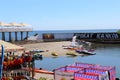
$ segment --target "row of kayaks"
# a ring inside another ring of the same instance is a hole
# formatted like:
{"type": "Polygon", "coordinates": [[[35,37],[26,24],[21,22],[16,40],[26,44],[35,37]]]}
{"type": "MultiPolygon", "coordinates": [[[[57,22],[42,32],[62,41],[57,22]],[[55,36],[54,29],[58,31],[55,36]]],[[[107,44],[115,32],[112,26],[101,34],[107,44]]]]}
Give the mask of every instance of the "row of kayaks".
{"type": "Polygon", "coordinates": [[[76,50],[79,48],[72,46],[62,46],[64,50],[65,49],[76,50]]]}
{"type": "Polygon", "coordinates": [[[4,60],[3,65],[6,66],[19,65],[25,62],[29,62],[33,60],[31,59],[34,57],[34,59],[42,59],[44,57],[40,54],[35,53],[37,54],[33,54],[35,55],[33,57],[31,56],[26,56],[17,58],[10,61],[5,61],[4,60]]]}
{"type": "Polygon", "coordinates": [[[34,50],[30,52],[37,53],[46,52],[43,50],[34,50]]]}

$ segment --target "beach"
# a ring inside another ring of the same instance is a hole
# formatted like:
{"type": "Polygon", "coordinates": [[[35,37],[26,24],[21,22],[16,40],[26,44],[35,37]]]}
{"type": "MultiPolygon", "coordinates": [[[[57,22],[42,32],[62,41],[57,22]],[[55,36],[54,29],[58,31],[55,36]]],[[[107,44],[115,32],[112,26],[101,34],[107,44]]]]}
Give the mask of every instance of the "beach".
{"type": "Polygon", "coordinates": [[[73,52],[77,55],[81,55],[77,53],[76,54],[74,50],[63,49],[62,45],[63,46],[70,46],[71,45],[71,41],[62,41],[58,42],[43,42],[31,43],[23,44],[19,44],[20,46],[25,47],[26,51],[39,50],[43,50],[44,52],[39,53],[43,55],[43,57],[52,57],[51,53],[55,53],[59,55],[57,56],[66,56],[66,53],[69,52],[73,52]]]}

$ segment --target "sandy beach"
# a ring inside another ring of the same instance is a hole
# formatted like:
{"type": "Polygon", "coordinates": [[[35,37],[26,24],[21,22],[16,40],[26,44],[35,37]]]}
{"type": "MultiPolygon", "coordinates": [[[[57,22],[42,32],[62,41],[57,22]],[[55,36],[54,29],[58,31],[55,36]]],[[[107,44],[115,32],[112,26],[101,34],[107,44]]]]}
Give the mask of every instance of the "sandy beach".
{"type": "Polygon", "coordinates": [[[62,46],[67,46],[71,45],[71,42],[69,41],[62,41],[58,42],[44,42],[34,43],[20,44],[22,45],[18,44],[21,46],[25,47],[26,51],[39,50],[43,50],[44,52],[39,53],[43,55],[43,57],[52,57],[51,53],[55,52],[56,54],[57,52],[58,56],[66,56],[67,51],[68,52],[72,52],[76,54],[76,55],[81,55],[77,53],[74,52],[76,51],[73,50],[65,49],[64,50],[62,46]]]}

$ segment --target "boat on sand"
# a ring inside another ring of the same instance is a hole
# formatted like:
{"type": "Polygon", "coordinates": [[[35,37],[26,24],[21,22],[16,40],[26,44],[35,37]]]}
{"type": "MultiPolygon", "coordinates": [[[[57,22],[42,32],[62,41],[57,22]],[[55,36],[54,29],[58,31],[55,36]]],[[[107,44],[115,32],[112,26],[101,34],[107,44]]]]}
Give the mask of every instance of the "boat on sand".
{"type": "Polygon", "coordinates": [[[96,54],[94,49],[86,50],[87,49],[80,50],[82,49],[79,49],[75,51],[82,54],[93,55],[95,55],[96,54]]]}

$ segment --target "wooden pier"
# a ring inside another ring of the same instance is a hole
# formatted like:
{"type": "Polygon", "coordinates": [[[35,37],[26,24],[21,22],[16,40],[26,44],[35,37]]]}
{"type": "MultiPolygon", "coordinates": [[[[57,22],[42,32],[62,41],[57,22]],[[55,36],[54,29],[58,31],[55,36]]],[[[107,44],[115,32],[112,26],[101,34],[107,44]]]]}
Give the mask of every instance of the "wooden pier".
{"type": "Polygon", "coordinates": [[[2,40],[6,41],[4,40],[6,40],[5,37],[5,33],[9,33],[9,41],[11,42],[12,41],[12,37],[11,33],[15,33],[15,39],[13,40],[17,41],[18,39],[18,32],[20,32],[21,38],[21,40],[25,39],[23,38],[23,34],[26,33],[26,37],[28,37],[28,33],[34,30],[32,28],[22,27],[18,27],[10,28],[12,27],[8,28],[10,27],[5,28],[7,27],[3,28],[4,27],[0,28],[0,32],[2,40]]]}

